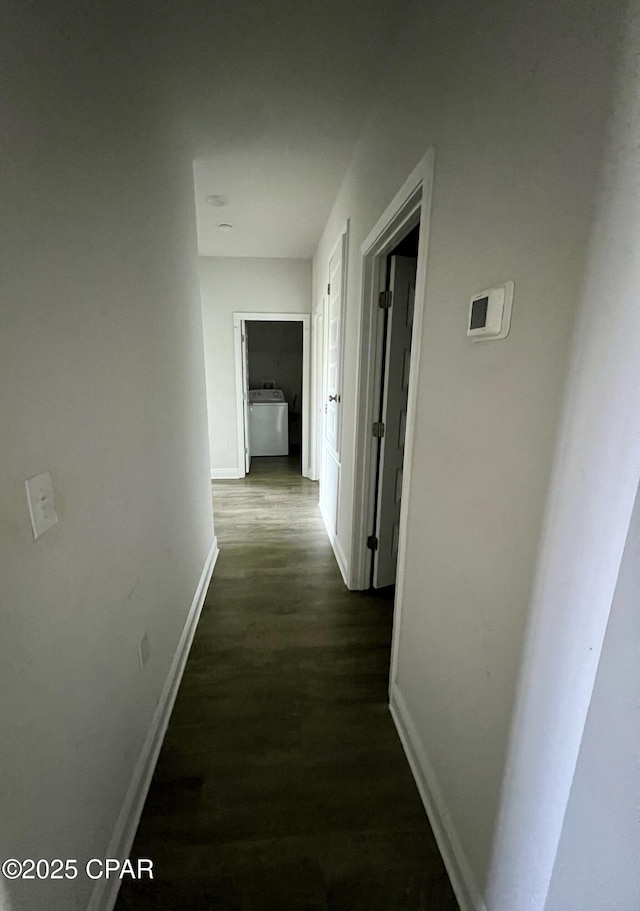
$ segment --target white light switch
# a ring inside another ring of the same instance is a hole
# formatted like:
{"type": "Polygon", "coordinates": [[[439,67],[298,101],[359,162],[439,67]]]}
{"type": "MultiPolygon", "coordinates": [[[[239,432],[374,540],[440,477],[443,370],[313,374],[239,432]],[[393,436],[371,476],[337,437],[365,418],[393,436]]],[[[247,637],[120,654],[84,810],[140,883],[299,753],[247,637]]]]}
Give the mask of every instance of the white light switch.
{"type": "Polygon", "coordinates": [[[45,471],[25,481],[26,491],[30,514],[34,540],[36,540],[50,528],[57,523],[57,517],[54,505],[52,479],[49,471],[45,471]]]}

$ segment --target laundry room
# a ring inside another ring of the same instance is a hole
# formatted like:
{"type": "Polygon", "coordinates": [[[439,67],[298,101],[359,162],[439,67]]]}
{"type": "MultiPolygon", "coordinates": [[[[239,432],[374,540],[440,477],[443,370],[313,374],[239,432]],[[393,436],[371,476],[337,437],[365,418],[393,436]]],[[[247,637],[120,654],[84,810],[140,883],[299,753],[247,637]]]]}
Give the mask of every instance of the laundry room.
{"type": "MultiPolygon", "coordinates": [[[[268,419],[268,426],[253,431],[251,445],[252,455],[296,455],[300,453],[303,368],[303,326],[301,321],[267,321],[251,320],[246,323],[249,399],[257,405],[261,402],[286,404],[286,409],[280,407],[280,417],[277,408],[270,408],[275,420],[268,419]],[[252,391],[263,391],[258,395],[251,395],[252,391]]],[[[256,417],[254,413],[253,427],[257,426],[256,417]]]]}

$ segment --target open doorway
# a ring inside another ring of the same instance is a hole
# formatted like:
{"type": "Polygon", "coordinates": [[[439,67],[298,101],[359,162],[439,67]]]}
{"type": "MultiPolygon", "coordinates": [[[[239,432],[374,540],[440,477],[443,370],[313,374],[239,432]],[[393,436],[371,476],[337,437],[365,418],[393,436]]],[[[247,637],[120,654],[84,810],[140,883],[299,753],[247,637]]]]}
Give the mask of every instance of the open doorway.
{"type": "Polygon", "coordinates": [[[238,418],[238,450],[244,454],[244,473],[250,473],[252,459],[289,458],[297,463],[298,471],[308,477],[308,393],[310,316],[305,314],[253,313],[234,313],[234,326],[236,357],[236,391],[238,418]]]}
{"type": "Polygon", "coordinates": [[[256,321],[246,322],[249,399],[249,453],[252,458],[263,457],[289,456],[301,464],[301,425],[303,358],[302,353],[303,333],[302,324],[297,321],[256,321]]]}
{"type": "Polygon", "coordinates": [[[411,468],[411,445],[415,416],[416,390],[426,274],[426,260],[434,155],[429,151],[384,212],[361,247],[363,262],[363,297],[358,406],[358,434],[356,444],[356,480],[353,509],[352,562],[349,583],[351,589],[383,588],[396,584],[401,588],[402,557],[407,508],[405,495],[411,468]]]}
{"type": "Polygon", "coordinates": [[[379,341],[381,366],[379,387],[377,391],[378,407],[378,420],[373,431],[376,472],[374,488],[373,524],[368,544],[372,552],[369,583],[374,589],[395,585],[399,538],[409,381],[411,360],[417,262],[420,227],[418,223],[387,256],[385,265],[386,279],[379,301],[383,316],[379,341]]]}

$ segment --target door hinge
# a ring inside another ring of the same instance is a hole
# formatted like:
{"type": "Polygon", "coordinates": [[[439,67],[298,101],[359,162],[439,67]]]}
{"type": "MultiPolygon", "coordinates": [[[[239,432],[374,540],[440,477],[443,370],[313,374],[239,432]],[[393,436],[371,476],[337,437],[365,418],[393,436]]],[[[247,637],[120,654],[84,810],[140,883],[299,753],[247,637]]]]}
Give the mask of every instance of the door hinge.
{"type": "Polygon", "coordinates": [[[375,552],[378,548],[378,538],[375,536],[369,536],[367,539],[367,548],[375,552]]]}
{"type": "Polygon", "coordinates": [[[248,449],[249,448],[245,447],[245,455],[249,454],[248,453],[248,449]]]}
{"type": "Polygon", "coordinates": [[[385,426],[383,422],[374,422],[372,426],[372,433],[374,437],[379,438],[383,438],[385,431],[385,426]]]}
{"type": "Polygon", "coordinates": [[[379,309],[390,309],[392,304],[392,290],[386,290],[379,293],[379,309]]]}
{"type": "Polygon", "coordinates": [[[327,288],[327,294],[330,295],[330,283],[328,283],[327,288]]]}
{"type": "Polygon", "coordinates": [[[244,343],[246,339],[245,335],[243,333],[241,336],[241,341],[244,343]]]}

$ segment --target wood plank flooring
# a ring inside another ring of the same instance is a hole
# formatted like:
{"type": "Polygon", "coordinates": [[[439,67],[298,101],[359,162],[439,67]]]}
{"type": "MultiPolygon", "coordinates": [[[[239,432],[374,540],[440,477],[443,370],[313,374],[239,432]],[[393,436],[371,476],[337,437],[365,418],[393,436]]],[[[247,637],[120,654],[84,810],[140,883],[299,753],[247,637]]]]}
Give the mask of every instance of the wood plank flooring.
{"type": "Polygon", "coordinates": [[[390,595],[351,593],[344,587],[319,515],[317,485],[302,478],[294,461],[283,459],[254,459],[250,475],[242,481],[214,481],[213,496],[216,528],[221,552],[131,855],[154,860],[155,881],[123,884],[116,910],[241,911],[457,911],[457,905],[387,707],[387,693],[392,610],[390,595]]]}

